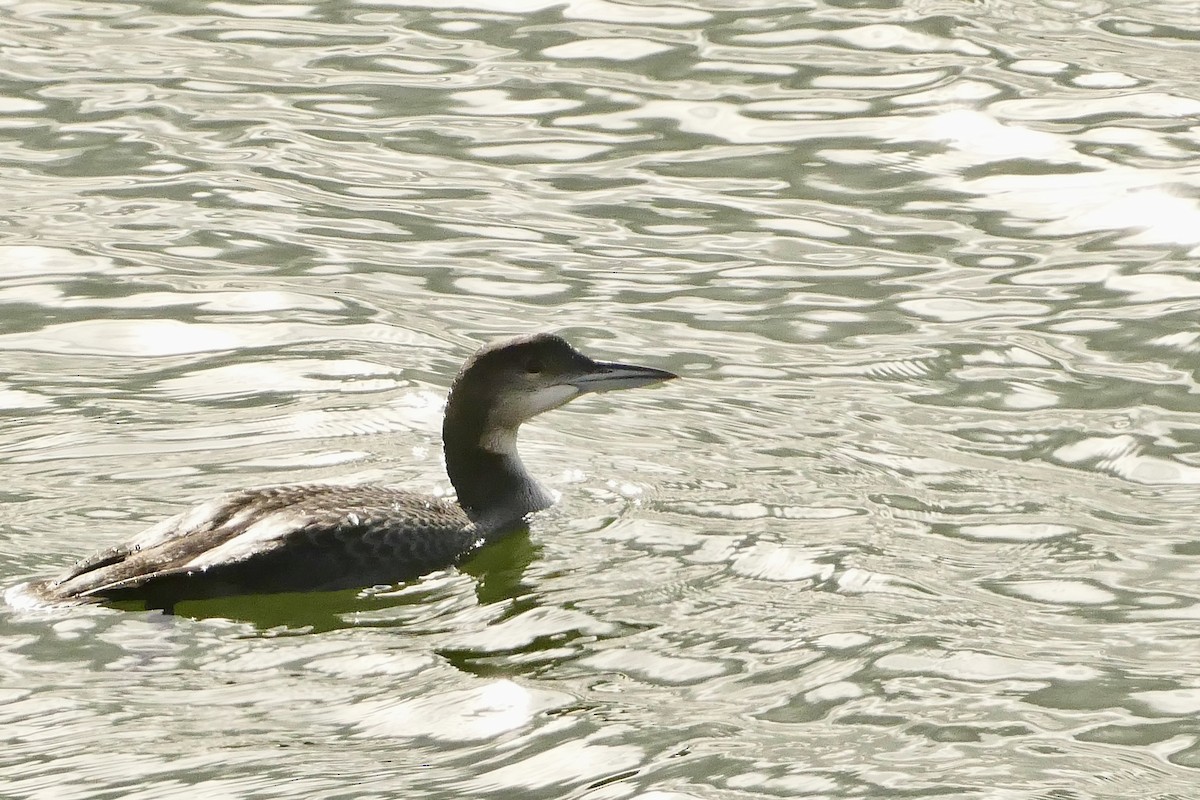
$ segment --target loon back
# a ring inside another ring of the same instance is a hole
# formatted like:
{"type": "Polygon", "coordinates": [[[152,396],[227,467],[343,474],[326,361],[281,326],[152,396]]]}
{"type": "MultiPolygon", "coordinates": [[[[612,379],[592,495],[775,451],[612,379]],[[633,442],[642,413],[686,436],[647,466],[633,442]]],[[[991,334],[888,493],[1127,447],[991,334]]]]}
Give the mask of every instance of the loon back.
{"type": "Polygon", "coordinates": [[[57,579],[38,582],[28,587],[37,596],[49,602],[148,599],[160,604],[230,595],[342,589],[408,580],[457,562],[506,530],[480,530],[455,503],[383,486],[294,485],[245,490],[207,501],[150,528],[132,540],[82,560],[57,579]]]}

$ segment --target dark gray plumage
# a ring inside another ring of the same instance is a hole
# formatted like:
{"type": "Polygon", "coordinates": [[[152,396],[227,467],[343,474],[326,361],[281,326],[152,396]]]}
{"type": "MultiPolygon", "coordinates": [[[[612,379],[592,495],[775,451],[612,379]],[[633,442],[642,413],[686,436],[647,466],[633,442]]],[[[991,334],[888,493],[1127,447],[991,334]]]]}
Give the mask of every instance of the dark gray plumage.
{"type": "Polygon", "coordinates": [[[245,594],[330,590],[404,581],[452,564],[521,525],[528,514],[549,507],[553,498],[525,469],[515,449],[519,424],[585,393],[647,385],[677,377],[662,370],[591,360],[555,334],[538,334],[484,346],[470,358],[456,377],[448,398],[443,433],[447,471],[457,493],[457,503],[384,486],[292,485],[243,490],[211,500],[151,527],[130,541],[83,559],[61,576],[15,588],[43,603],[141,600],[152,606],[169,608],[179,601],[245,594]]]}

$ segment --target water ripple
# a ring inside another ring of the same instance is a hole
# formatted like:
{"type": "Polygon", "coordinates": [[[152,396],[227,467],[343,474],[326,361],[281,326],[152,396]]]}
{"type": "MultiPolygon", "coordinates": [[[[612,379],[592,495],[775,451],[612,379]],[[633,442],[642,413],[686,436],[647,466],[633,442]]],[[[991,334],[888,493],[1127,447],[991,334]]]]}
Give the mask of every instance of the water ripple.
{"type": "Polygon", "coordinates": [[[311,3],[216,2],[171,5],[30,3],[0,8],[3,227],[0,245],[0,459],[7,465],[0,570],[5,586],[123,536],[194,498],[242,485],[287,480],[382,480],[445,492],[437,438],[441,398],[460,361],[483,339],[553,328],[601,355],[662,365],[686,377],[651,393],[586,399],[526,429],[526,459],[563,498],[522,536],[457,569],[405,586],[313,597],[213,602],[172,618],[90,609],[40,616],[0,609],[0,726],[8,734],[0,779],[16,796],[458,797],[965,796],[1191,797],[1200,760],[1190,632],[1200,612],[1194,584],[1198,490],[1199,223],[1193,9],[1177,2],[991,3],[628,4],[609,0],[311,3]]]}

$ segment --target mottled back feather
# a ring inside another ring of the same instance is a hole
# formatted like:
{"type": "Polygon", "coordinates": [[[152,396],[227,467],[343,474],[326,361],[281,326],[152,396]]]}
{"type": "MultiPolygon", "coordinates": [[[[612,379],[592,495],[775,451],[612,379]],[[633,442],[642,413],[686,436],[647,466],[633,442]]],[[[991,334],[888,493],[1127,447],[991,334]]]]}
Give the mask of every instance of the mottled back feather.
{"type": "Polygon", "coordinates": [[[168,594],[179,600],[236,594],[328,590],[402,581],[454,563],[503,530],[478,530],[456,504],[384,486],[290,485],[238,491],[203,503],[148,529],[130,541],[83,560],[57,579],[33,584],[30,588],[48,601],[115,599],[168,594]]]}

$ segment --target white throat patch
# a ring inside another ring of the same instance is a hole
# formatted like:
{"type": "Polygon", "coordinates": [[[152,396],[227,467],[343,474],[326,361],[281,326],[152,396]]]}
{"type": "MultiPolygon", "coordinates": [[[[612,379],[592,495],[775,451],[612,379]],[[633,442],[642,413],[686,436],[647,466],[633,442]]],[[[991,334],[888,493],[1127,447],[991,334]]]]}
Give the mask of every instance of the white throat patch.
{"type": "Polygon", "coordinates": [[[504,397],[492,410],[488,420],[489,427],[515,429],[522,423],[541,413],[560,407],[578,395],[580,390],[572,385],[565,384],[540,388],[529,392],[513,393],[504,397]]]}
{"type": "Polygon", "coordinates": [[[541,413],[560,407],[580,394],[579,389],[570,383],[540,388],[529,392],[513,393],[503,398],[492,410],[487,421],[487,427],[479,442],[480,448],[501,455],[516,457],[517,430],[522,423],[541,413]]]}

